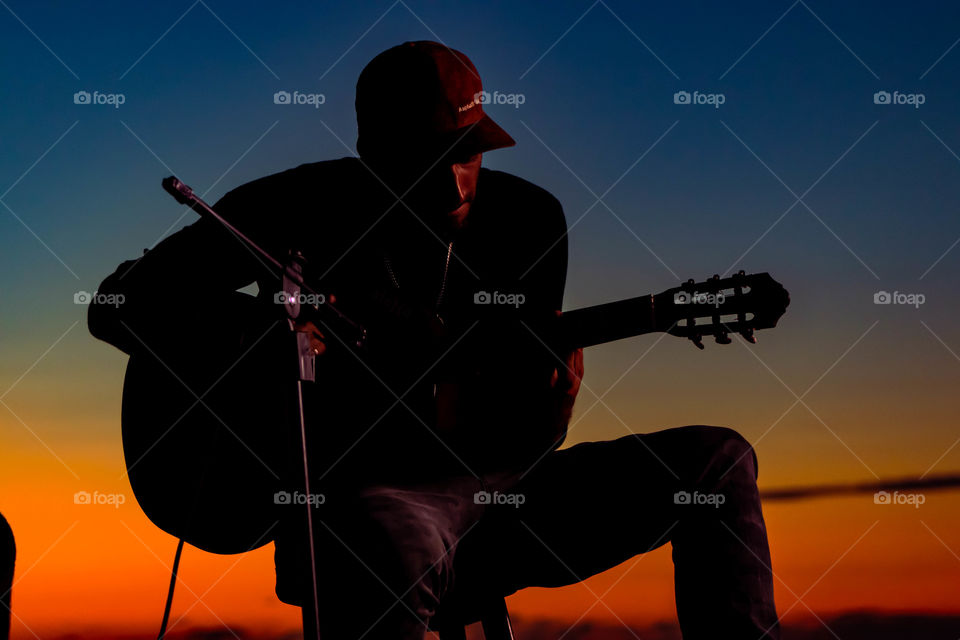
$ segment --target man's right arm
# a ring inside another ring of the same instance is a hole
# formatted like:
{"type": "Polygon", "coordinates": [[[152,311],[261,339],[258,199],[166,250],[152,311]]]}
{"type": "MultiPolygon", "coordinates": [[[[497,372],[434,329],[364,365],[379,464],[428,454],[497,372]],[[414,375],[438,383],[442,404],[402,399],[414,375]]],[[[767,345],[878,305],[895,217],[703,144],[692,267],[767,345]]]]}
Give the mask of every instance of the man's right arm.
{"type": "MultiPolygon", "coordinates": [[[[262,260],[214,220],[203,218],[164,239],[138,259],[124,262],[99,287],[98,294],[116,294],[95,296],[88,311],[88,324],[91,334],[128,353],[145,349],[152,350],[165,341],[176,340],[189,332],[199,332],[222,312],[216,307],[230,293],[249,284],[266,272],[262,260]]],[[[215,210],[242,231],[254,237],[258,235],[250,226],[256,219],[261,204],[256,194],[261,191],[251,183],[231,191],[214,205],[215,210]]]]}

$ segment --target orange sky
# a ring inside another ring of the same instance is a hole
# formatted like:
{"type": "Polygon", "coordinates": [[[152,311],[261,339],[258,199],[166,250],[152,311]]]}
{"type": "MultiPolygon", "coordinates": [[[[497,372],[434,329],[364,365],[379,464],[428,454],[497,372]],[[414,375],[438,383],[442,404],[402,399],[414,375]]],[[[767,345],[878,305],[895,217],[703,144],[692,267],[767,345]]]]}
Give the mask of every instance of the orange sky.
{"type": "MultiPolygon", "coordinates": [[[[617,437],[628,431],[700,422],[734,425],[757,446],[761,488],[873,479],[874,472],[883,477],[915,475],[929,468],[940,474],[960,467],[960,448],[949,448],[956,439],[954,399],[950,392],[960,379],[960,366],[930,337],[914,333],[903,347],[930,365],[898,387],[902,369],[882,347],[887,339],[881,325],[843,359],[799,406],[784,384],[802,394],[868,327],[825,334],[817,350],[799,349],[790,339],[801,329],[787,322],[750,351],[736,345],[699,352],[679,340],[666,340],[617,383],[622,373],[647,350],[655,338],[640,338],[589,350],[586,359],[587,374],[568,442],[617,437]],[[594,401],[615,383],[600,405],[594,401]]],[[[124,475],[119,423],[120,393],[126,356],[88,337],[81,322],[46,356],[37,361],[53,339],[26,341],[10,352],[2,374],[7,409],[0,406],[0,425],[5,437],[0,484],[0,508],[15,530],[19,551],[14,597],[14,638],[22,639],[89,628],[156,633],[176,542],[150,523],[136,505],[124,475]],[[125,495],[123,506],[73,504],[77,490],[125,495]]],[[[861,609],[960,612],[956,586],[960,577],[960,492],[930,492],[923,507],[874,504],[870,495],[766,505],[779,609],[793,617],[861,609]]],[[[298,610],[278,602],[275,596],[271,546],[242,556],[216,556],[187,548],[172,618],[176,629],[227,624],[252,629],[282,630],[298,626],[298,610]]],[[[509,599],[516,616],[545,616],[572,623],[581,617],[638,623],[675,618],[669,549],[661,549],[578,585],[561,589],[530,589],[509,599]]]]}
{"type": "MultiPolygon", "coordinates": [[[[6,432],[16,434],[19,455],[6,457],[2,509],[17,534],[19,554],[14,594],[14,638],[25,638],[94,627],[154,634],[161,611],[176,541],[153,526],[138,509],[124,478],[118,441],[105,446],[71,451],[66,468],[22,429],[19,434],[7,418],[2,419],[6,432]],[[74,505],[76,490],[124,494],[125,505],[74,505]]],[[[810,615],[807,607],[821,615],[852,609],[959,611],[956,589],[960,573],[959,493],[929,493],[923,507],[875,505],[870,495],[794,503],[774,503],[765,508],[775,569],[778,607],[793,617],[810,615]]],[[[216,556],[187,547],[172,619],[177,629],[226,623],[236,627],[282,630],[298,625],[298,610],[278,602],[273,593],[272,545],[242,556],[216,556]]],[[[581,619],[621,620],[635,625],[674,617],[672,570],[668,549],[661,549],[580,584],[562,589],[530,589],[509,599],[511,610],[518,616],[549,617],[571,623],[581,619]]]]}

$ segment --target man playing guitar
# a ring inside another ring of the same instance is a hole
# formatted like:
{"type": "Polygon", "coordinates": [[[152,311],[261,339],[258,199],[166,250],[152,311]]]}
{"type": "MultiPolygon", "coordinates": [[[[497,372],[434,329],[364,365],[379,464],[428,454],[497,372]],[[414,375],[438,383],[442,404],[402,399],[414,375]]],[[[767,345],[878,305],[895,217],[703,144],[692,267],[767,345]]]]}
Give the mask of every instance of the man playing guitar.
{"type": "MultiPolygon", "coordinates": [[[[559,349],[525,319],[560,315],[567,268],[566,224],[560,203],[548,192],[516,176],[481,168],[482,154],[515,142],[483,112],[481,79],[467,56],[434,42],[407,42],[377,55],[361,73],[356,92],[359,156],[308,164],[239,186],[213,206],[220,215],[279,256],[299,250],[306,268],[342,309],[370,329],[370,349],[358,355],[317,323],[302,321],[296,329],[310,335],[317,358],[317,384],[306,400],[313,459],[313,489],[324,496],[315,516],[316,565],[321,575],[320,634],[330,638],[421,638],[427,626],[454,610],[468,616],[470,604],[528,587],[570,585],[666,543],[673,543],[678,616],[685,638],[779,638],[768,546],[756,482],[757,462],[751,446],[735,431],[721,427],[690,426],[556,449],[563,441],[584,370],[582,348],[559,349]],[[438,333],[460,337],[440,353],[430,347],[438,333]]],[[[256,255],[205,218],[177,232],[106,279],[99,292],[125,294],[123,306],[91,305],[90,332],[131,354],[146,349],[159,354],[184,337],[178,327],[213,326],[207,341],[236,319],[208,313],[203,302],[258,282],[260,298],[269,302],[277,293],[277,283],[265,279],[256,255]]],[[[309,572],[298,519],[291,516],[275,532],[278,596],[287,603],[303,604],[309,572]]]]}

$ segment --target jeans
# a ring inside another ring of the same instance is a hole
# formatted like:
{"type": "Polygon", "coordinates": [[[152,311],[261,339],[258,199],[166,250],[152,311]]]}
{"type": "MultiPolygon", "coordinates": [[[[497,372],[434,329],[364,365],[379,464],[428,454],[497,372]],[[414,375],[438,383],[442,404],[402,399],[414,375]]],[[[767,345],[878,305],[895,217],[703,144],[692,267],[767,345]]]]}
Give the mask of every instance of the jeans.
{"type": "MultiPolygon", "coordinates": [[[[459,475],[422,483],[369,486],[349,491],[334,491],[316,511],[315,534],[319,575],[321,632],[325,638],[420,639],[433,618],[471,619],[474,604],[531,586],[550,587],[573,584],[670,541],[675,569],[676,608],[685,640],[716,638],[754,640],[779,638],[779,626],[774,604],[770,556],[757,486],[757,460],[751,446],[736,432],[722,427],[690,426],[584,444],[549,453],[527,473],[514,471],[459,475]]],[[[305,555],[293,535],[277,540],[278,595],[286,602],[297,603],[309,573],[305,555]]]]}

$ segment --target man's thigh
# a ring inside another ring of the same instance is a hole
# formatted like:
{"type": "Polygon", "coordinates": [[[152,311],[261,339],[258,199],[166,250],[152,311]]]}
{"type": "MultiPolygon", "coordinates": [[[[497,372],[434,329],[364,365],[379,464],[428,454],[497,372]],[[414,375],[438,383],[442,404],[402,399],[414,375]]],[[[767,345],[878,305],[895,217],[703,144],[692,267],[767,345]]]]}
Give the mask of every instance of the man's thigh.
{"type": "Polygon", "coordinates": [[[714,484],[725,471],[749,456],[749,464],[756,464],[748,444],[732,430],[720,427],[688,426],[645,434],[630,435],[615,440],[584,443],[551,453],[500,495],[479,525],[463,540],[455,567],[459,589],[467,598],[486,589],[505,594],[530,586],[560,586],[575,583],[667,542],[679,520],[675,494],[714,484]]]}

